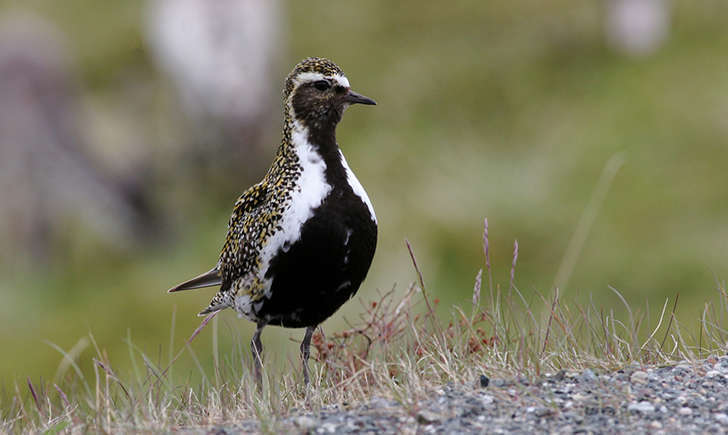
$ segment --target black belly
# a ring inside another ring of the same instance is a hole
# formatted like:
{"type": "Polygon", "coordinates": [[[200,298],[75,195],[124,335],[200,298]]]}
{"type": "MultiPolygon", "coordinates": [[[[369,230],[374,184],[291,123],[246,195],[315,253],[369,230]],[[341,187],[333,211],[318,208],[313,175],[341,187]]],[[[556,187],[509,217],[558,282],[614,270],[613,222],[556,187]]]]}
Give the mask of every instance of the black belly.
{"type": "Polygon", "coordinates": [[[255,312],[255,316],[266,323],[294,328],[318,325],[329,317],[355,294],[368,271],[375,252],[377,237],[377,227],[364,203],[352,193],[335,191],[314,211],[313,215],[303,226],[300,239],[276,254],[272,259],[265,276],[273,279],[269,299],[263,299],[263,303],[255,312]]]}

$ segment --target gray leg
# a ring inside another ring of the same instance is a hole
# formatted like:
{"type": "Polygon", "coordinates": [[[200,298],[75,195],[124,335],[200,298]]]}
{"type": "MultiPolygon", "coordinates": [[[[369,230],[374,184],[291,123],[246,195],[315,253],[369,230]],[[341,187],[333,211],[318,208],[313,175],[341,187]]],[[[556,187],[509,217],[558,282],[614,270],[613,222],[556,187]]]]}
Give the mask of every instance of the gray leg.
{"type": "Polygon", "coordinates": [[[251,350],[254,361],[254,373],[257,384],[260,386],[262,385],[262,378],[261,374],[262,364],[262,350],[261,333],[263,328],[266,324],[259,323],[251,341],[251,350]]]}
{"type": "Polygon", "coordinates": [[[310,354],[310,344],[313,333],[315,329],[315,325],[314,327],[307,327],[306,330],[305,335],[300,347],[301,355],[303,366],[303,372],[305,385],[309,385],[309,374],[308,361],[310,354]]]}

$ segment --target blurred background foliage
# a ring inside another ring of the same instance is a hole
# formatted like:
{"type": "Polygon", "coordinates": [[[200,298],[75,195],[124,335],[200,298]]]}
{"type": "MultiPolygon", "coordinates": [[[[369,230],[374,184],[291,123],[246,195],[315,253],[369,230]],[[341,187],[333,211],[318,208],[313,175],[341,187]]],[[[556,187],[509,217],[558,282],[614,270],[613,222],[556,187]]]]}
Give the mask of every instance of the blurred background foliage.
{"type": "MultiPolygon", "coordinates": [[[[514,238],[520,246],[515,283],[530,301],[551,292],[568,245],[608,160],[616,155],[623,160],[599,208],[562,294],[565,298],[623,311],[609,285],[621,290],[629,302],[655,309],[680,292],[679,316],[689,326],[727,274],[728,242],[728,29],[724,23],[728,5],[720,0],[695,2],[650,0],[437,2],[221,1],[211,14],[198,13],[201,1],[179,1],[190,8],[181,27],[164,37],[164,1],[0,0],[0,157],[3,243],[0,288],[0,379],[5,390],[26,376],[52,378],[62,357],[46,341],[69,350],[89,331],[118,366],[126,365],[126,337],[150,355],[167,357],[170,339],[176,352],[198,323],[195,314],[209,302],[213,289],[168,296],[165,289],[214,265],[234,198],[263,174],[279,142],[280,88],[286,73],[302,58],[315,55],[331,58],[345,70],[354,89],[377,100],[376,108],[351,108],[338,130],[339,142],[374,203],[380,223],[380,242],[372,269],[358,296],[323,326],[331,332],[362,311],[359,299],[375,298],[378,291],[405,287],[415,278],[403,240],[410,239],[429,288],[447,312],[453,304],[468,305],[476,272],[483,267],[482,218],[488,217],[495,281],[507,284],[514,238]],[[215,32],[208,47],[195,43],[195,20],[207,19],[215,32]],[[224,57],[227,65],[204,68],[224,57]]],[[[269,327],[264,337],[271,360],[283,361],[295,354],[302,332],[269,327]]],[[[253,326],[227,311],[220,318],[221,349],[239,338],[247,343],[253,326]]],[[[205,367],[210,365],[211,333],[205,331],[192,345],[205,367]]],[[[79,352],[85,368],[93,351],[87,348],[79,352]]],[[[190,370],[194,363],[186,355],[178,364],[190,370]]]]}

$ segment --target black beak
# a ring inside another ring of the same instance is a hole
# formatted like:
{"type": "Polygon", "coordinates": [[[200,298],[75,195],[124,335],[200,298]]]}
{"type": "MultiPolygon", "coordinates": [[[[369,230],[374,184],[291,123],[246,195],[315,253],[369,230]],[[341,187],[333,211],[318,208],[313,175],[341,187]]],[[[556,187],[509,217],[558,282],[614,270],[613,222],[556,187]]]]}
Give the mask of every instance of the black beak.
{"type": "Polygon", "coordinates": [[[376,105],[376,102],[372,99],[357,93],[349,89],[344,97],[344,101],[350,104],[355,104],[376,105]]]}

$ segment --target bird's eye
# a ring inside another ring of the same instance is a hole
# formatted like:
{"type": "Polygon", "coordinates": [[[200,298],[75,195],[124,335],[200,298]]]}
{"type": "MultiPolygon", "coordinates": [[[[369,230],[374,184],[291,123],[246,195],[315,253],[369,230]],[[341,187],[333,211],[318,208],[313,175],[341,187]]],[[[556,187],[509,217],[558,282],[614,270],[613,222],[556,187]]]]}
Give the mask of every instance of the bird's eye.
{"type": "Polygon", "coordinates": [[[314,87],[320,91],[324,91],[330,88],[331,86],[330,82],[327,80],[319,80],[314,83],[314,87]]]}

